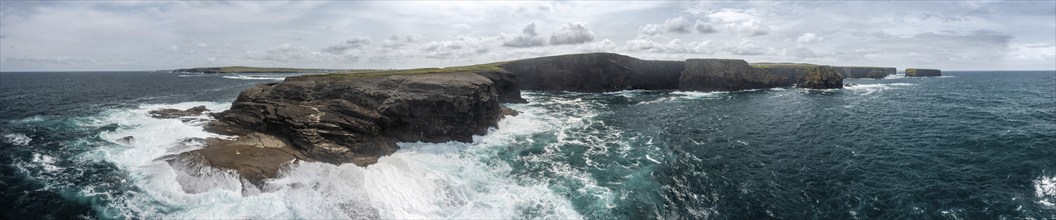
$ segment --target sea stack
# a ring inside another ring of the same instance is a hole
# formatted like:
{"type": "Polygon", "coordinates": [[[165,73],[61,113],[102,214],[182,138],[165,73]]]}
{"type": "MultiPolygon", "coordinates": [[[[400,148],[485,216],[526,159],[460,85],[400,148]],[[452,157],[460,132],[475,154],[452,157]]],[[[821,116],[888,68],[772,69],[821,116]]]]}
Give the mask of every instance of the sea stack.
{"type": "Polygon", "coordinates": [[[806,69],[803,77],[799,79],[799,81],[795,86],[799,88],[818,89],[824,89],[843,88],[843,77],[837,73],[833,67],[829,66],[819,65],[806,69]]]}
{"type": "Polygon", "coordinates": [[[941,70],[935,69],[929,69],[911,68],[907,68],[905,71],[905,76],[908,77],[926,77],[941,76],[941,70]]]}

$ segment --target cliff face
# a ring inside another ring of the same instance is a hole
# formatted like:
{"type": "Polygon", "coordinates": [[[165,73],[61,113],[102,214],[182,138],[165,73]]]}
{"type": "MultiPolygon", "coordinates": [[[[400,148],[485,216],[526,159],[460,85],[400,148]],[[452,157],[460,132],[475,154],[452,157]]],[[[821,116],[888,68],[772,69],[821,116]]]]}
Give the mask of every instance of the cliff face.
{"type": "Polygon", "coordinates": [[[907,68],[905,71],[905,76],[910,77],[924,77],[941,76],[941,70],[935,69],[929,69],[911,68],[907,68]]]}
{"type": "Polygon", "coordinates": [[[897,72],[895,68],[887,67],[840,67],[838,66],[833,68],[837,71],[838,75],[839,74],[845,78],[869,78],[880,79],[885,77],[889,75],[893,75],[897,72]]]}
{"type": "Polygon", "coordinates": [[[686,61],[685,68],[680,77],[678,89],[692,91],[734,91],[738,90],[770,88],[786,86],[790,86],[794,84],[794,75],[783,73],[775,74],[763,69],[751,67],[748,63],[742,60],[710,59],[691,59],[686,61]]]}
{"type": "Polygon", "coordinates": [[[819,65],[806,69],[802,78],[801,77],[796,85],[798,88],[821,89],[843,88],[843,77],[836,72],[835,67],[819,65]]]}
{"type": "MultiPolygon", "coordinates": [[[[379,157],[393,154],[398,148],[395,142],[441,142],[452,141],[471,142],[473,135],[484,134],[489,127],[496,126],[501,115],[515,115],[516,111],[503,107],[499,103],[526,103],[520,96],[520,89],[552,91],[600,92],[632,89],[710,91],[728,91],[770,88],[796,85],[802,88],[821,89],[842,88],[842,78],[833,67],[810,65],[753,67],[743,60],[695,59],[684,61],[649,61],[616,54],[596,53],[545,57],[501,63],[445,68],[435,68],[315,75],[287,78],[284,82],[258,85],[242,92],[229,110],[213,115],[216,120],[209,123],[205,129],[216,133],[240,136],[232,140],[209,140],[203,149],[183,153],[169,163],[189,163],[197,161],[216,167],[235,170],[250,179],[273,178],[280,168],[291,161],[312,160],[338,164],[351,163],[364,166],[375,163],[379,157]]],[[[177,109],[163,112],[185,112],[177,109]]]]}
{"type": "Polygon", "coordinates": [[[512,61],[498,66],[517,75],[517,80],[521,89],[547,91],[602,92],[635,89],[660,90],[677,89],[680,75],[683,69],[683,62],[677,61],[649,61],[612,53],[593,53],[589,54],[576,54],[535,58],[512,61]]]}
{"type": "Polygon", "coordinates": [[[403,141],[444,142],[449,141],[472,141],[472,135],[484,134],[489,127],[495,126],[500,116],[501,109],[495,83],[487,78],[472,72],[451,73],[334,78],[320,77],[289,78],[286,82],[259,85],[242,92],[229,110],[213,115],[218,119],[208,126],[209,130],[220,133],[244,135],[256,132],[282,138],[309,158],[330,163],[353,163],[363,166],[375,163],[378,157],[388,155],[398,149],[394,142],[403,141]]]}

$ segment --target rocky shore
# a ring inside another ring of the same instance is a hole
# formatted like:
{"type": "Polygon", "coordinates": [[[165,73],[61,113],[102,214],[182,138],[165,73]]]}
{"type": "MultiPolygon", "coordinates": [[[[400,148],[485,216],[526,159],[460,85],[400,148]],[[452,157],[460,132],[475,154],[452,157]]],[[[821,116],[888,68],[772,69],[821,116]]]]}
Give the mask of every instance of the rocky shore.
{"type": "MultiPolygon", "coordinates": [[[[208,140],[204,148],[180,154],[168,161],[193,161],[217,168],[236,171],[244,178],[253,182],[276,177],[283,167],[303,161],[317,161],[336,164],[351,163],[364,167],[398,150],[397,142],[471,142],[473,135],[483,135],[505,115],[517,114],[501,104],[526,102],[520,95],[520,90],[551,91],[603,92],[633,89],[700,91],[730,91],[793,86],[812,89],[837,89],[843,87],[843,80],[848,74],[856,76],[864,70],[852,69],[841,74],[840,67],[806,64],[784,65],[754,65],[741,60],[717,59],[692,59],[684,61],[665,61],[643,60],[613,53],[592,53],[544,57],[462,67],[325,74],[286,78],[284,82],[258,85],[242,92],[227,111],[211,114],[214,119],[205,126],[206,131],[238,137],[230,140],[208,140]]],[[[200,109],[159,110],[159,118],[201,113],[200,109]]],[[[886,69],[870,69],[864,76],[879,77],[877,71],[887,74],[886,69]]]]}

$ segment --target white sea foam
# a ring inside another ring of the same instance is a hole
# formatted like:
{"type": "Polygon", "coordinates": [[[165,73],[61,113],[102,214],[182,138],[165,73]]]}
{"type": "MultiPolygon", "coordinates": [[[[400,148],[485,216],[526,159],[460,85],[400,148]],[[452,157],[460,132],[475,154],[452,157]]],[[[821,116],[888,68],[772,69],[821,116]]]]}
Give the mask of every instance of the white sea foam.
{"type": "Polygon", "coordinates": [[[1056,208],[1056,176],[1049,177],[1043,176],[1038,179],[1033,181],[1035,190],[1035,195],[1038,199],[1037,203],[1044,207],[1051,208],[1056,208]]]}
{"type": "Polygon", "coordinates": [[[709,92],[687,91],[676,91],[669,93],[674,96],[660,98],[655,100],[638,103],[639,104],[651,104],[668,102],[686,100],[702,100],[721,99],[725,97],[730,92],[709,92]]]}
{"type": "Polygon", "coordinates": [[[9,134],[5,134],[3,137],[5,142],[18,146],[28,146],[28,145],[32,140],[33,139],[29,137],[24,134],[18,133],[13,133],[9,134]]]}
{"type": "Polygon", "coordinates": [[[53,173],[63,169],[55,165],[56,160],[54,157],[38,153],[33,153],[33,157],[31,162],[40,167],[46,172],[53,173]]]}
{"type": "Polygon", "coordinates": [[[899,74],[893,74],[885,77],[882,79],[899,79],[906,78],[905,75],[899,74]]]}
{"type": "Polygon", "coordinates": [[[202,131],[200,125],[184,123],[174,119],[155,119],[146,115],[146,111],[159,108],[184,109],[203,104],[213,111],[228,109],[229,104],[193,102],[168,105],[145,105],[135,109],[109,111],[85,123],[91,126],[118,123],[118,130],[99,134],[102,139],[112,141],[125,136],[133,136],[137,140],[134,146],[111,145],[102,147],[86,156],[109,161],[129,173],[131,182],[142,193],[126,193],[116,201],[122,217],[173,218],[308,218],[320,219],[349,218],[379,218],[396,219],[419,218],[519,218],[531,211],[538,218],[581,218],[567,199],[553,192],[546,181],[527,182],[509,176],[510,168],[502,163],[487,163],[481,160],[512,142],[530,140],[524,137],[541,131],[539,126],[548,126],[532,117],[546,117],[531,108],[517,107],[523,114],[500,121],[500,129],[492,129],[488,135],[474,137],[474,143],[400,143],[402,149],[393,155],[381,158],[378,163],[365,168],[350,164],[336,165],[314,162],[302,163],[284,172],[281,177],[267,182],[263,190],[243,184],[233,173],[207,167],[172,165],[156,158],[198,148],[201,143],[184,143],[187,138],[223,137],[202,131]],[[188,171],[199,175],[187,175],[188,171]]]}
{"type": "Polygon", "coordinates": [[[286,78],[285,76],[263,75],[232,75],[230,76],[223,76],[223,78],[233,79],[248,80],[285,80],[286,78]]]}
{"type": "Polygon", "coordinates": [[[917,84],[905,83],[888,83],[884,84],[858,84],[851,86],[846,86],[844,89],[855,92],[865,95],[873,94],[875,92],[887,90],[892,89],[899,87],[911,86],[915,86],[917,84]]]}

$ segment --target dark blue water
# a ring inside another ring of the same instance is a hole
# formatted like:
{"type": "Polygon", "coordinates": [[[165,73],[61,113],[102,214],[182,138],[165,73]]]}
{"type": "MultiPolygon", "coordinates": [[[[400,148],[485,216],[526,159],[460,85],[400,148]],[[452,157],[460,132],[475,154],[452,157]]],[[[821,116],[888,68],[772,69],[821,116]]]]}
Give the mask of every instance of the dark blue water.
{"type": "Polygon", "coordinates": [[[109,138],[125,132],[147,133],[164,121],[125,122],[121,117],[138,117],[150,106],[194,102],[227,103],[251,84],[275,81],[154,73],[0,73],[0,119],[2,155],[3,212],[7,218],[136,217],[288,218],[355,217],[358,213],[329,211],[364,206],[377,210],[381,217],[503,217],[622,219],[674,218],[685,219],[871,219],[974,219],[1019,218],[1056,219],[1056,71],[1037,72],[944,72],[945,77],[845,81],[857,85],[841,90],[803,90],[791,88],[723,93],[633,91],[599,94],[567,93],[525,93],[531,103],[511,106],[525,113],[501,124],[499,130],[472,144],[409,144],[390,159],[368,168],[306,164],[273,183],[278,188],[256,195],[231,194],[222,187],[200,194],[166,191],[164,178],[151,175],[158,165],[132,163],[129,155],[140,155],[153,145],[118,148],[109,138]],[[287,188],[288,182],[315,184],[316,189],[287,188]],[[331,207],[307,212],[310,206],[331,207]],[[258,200],[271,200],[282,204],[275,206],[258,200]],[[332,198],[355,197],[351,202],[332,198]]]}

